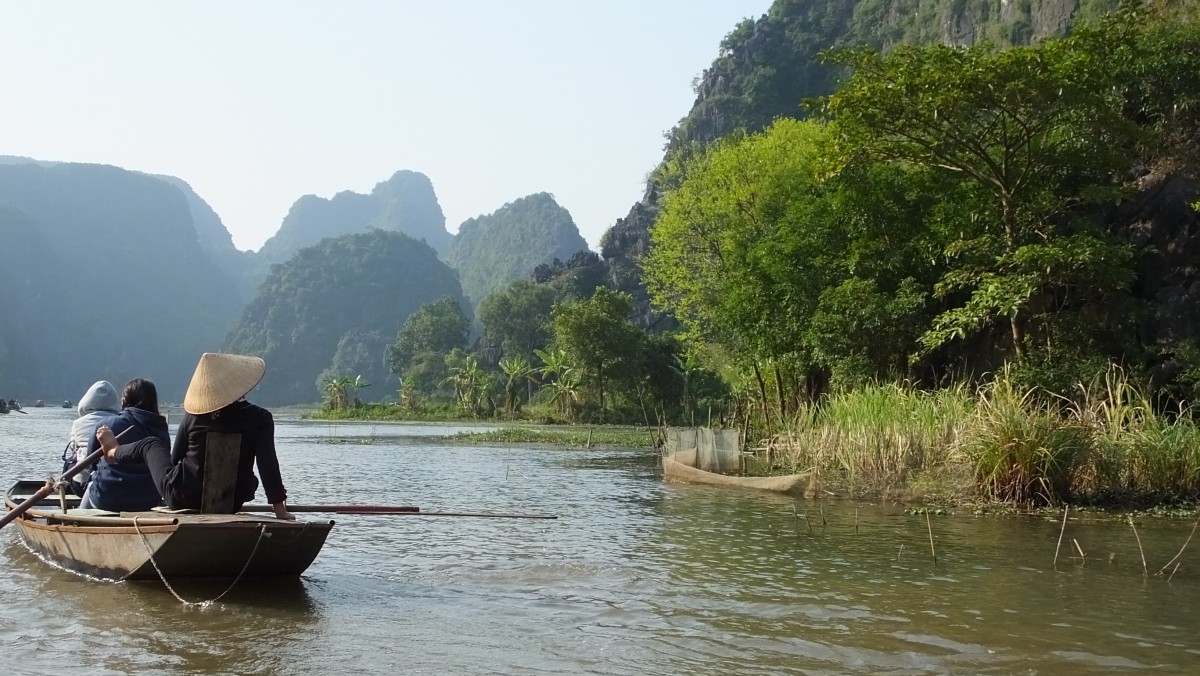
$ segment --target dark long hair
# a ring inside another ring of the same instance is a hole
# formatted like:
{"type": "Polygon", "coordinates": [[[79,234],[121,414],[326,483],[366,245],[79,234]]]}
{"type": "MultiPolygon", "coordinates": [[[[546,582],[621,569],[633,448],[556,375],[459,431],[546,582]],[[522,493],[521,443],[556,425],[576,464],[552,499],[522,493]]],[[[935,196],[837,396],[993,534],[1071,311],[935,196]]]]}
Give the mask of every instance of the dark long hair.
{"type": "Polygon", "coordinates": [[[157,392],[154,382],[136,377],[125,385],[122,395],[122,408],[137,408],[159,415],[157,392]]]}

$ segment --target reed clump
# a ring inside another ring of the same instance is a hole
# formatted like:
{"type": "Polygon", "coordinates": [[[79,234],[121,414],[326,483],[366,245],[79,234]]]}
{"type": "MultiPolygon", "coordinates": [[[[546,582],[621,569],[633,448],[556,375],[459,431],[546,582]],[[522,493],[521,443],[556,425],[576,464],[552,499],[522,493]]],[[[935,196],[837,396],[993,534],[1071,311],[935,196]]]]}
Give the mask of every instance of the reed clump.
{"type": "Polygon", "coordinates": [[[962,387],[928,392],[906,384],[872,384],[859,389],[830,397],[819,404],[802,407],[786,435],[783,459],[793,470],[811,472],[830,485],[843,485],[853,493],[875,492],[904,487],[928,470],[939,470],[961,464],[959,437],[976,404],[962,387]]]}
{"type": "Polygon", "coordinates": [[[786,432],[776,437],[782,460],[791,470],[812,472],[822,484],[861,494],[917,485],[933,476],[953,483],[941,492],[955,498],[970,497],[1023,505],[1056,505],[1068,502],[1143,504],[1200,499],[1200,428],[1188,408],[1162,411],[1119,369],[1114,367],[1091,383],[1079,385],[1073,393],[1055,393],[1035,388],[1021,389],[1007,371],[976,389],[961,386],[929,392],[908,384],[876,384],[828,397],[818,404],[802,408],[786,432]],[[964,476],[969,483],[965,497],[961,483],[964,476]]]}

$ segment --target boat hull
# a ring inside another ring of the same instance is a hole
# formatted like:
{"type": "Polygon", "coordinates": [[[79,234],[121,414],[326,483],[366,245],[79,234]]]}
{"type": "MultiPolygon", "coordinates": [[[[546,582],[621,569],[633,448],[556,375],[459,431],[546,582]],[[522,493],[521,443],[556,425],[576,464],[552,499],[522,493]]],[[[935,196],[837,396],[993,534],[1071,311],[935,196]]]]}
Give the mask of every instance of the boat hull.
{"type": "Polygon", "coordinates": [[[753,477],[731,476],[709,472],[690,466],[687,462],[694,462],[694,451],[681,451],[675,454],[663,455],[662,460],[664,480],[670,482],[689,483],[753,489],[781,493],[789,493],[799,489],[803,480],[807,479],[807,475],[796,474],[783,476],[753,477]]]}
{"type": "MultiPolygon", "coordinates": [[[[56,496],[30,509],[14,522],[30,549],[59,567],[94,577],[118,580],[155,579],[161,576],[169,581],[183,578],[296,577],[304,572],[320,552],[333,525],[332,521],[282,521],[272,517],[243,514],[167,514],[156,512],[123,513],[98,516],[75,509],[62,512],[56,496]]],[[[19,503],[22,494],[32,494],[40,484],[22,481],[5,497],[9,510],[19,503]]]]}

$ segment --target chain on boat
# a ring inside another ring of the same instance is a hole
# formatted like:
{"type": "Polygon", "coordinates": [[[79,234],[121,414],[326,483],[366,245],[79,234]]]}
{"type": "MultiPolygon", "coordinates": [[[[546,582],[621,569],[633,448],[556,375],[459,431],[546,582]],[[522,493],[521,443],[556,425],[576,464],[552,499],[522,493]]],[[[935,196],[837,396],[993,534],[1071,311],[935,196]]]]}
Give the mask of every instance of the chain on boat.
{"type": "Polygon", "coordinates": [[[263,539],[272,536],[266,530],[266,524],[260,524],[260,531],[253,548],[243,567],[231,584],[220,594],[213,599],[202,601],[187,601],[171,586],[165,577],[155,559],[154,552],[144,533],[140,529],[137,517],[133,518],[135,528],[141,539],[146,549],[153,567],[165,586],[176,599],[186,606],[197,606],[206,607],[218,601],[231,591],[244,575],[253,559],[263,539]]]}

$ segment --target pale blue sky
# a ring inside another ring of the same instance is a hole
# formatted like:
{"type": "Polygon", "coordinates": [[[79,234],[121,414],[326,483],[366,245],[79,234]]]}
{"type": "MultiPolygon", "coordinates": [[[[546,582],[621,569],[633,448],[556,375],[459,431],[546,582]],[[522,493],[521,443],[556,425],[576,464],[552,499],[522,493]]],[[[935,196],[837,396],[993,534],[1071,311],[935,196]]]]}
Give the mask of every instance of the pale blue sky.
{"type": "Polygon", "coordinates": [[[719,42],[741,18],[765,13],[771,0],[514,0],[364,1],[44,2],[0,0],[0,153],[52,160],[102,163],[183,178],[218,211],[239,248],[258,248],[278,227],[291,204],[304,193],[328,197],[344,189],[365,192],[400,168],[420,171],[430,176],[452,232],[465,220],[532,192],[549,191],[567,208],[594,249],[604,231],[640,197],[646,175],[662,157],[663,134],[685,115],[694,99],[690,83],[717,55],[719,42]]]}

